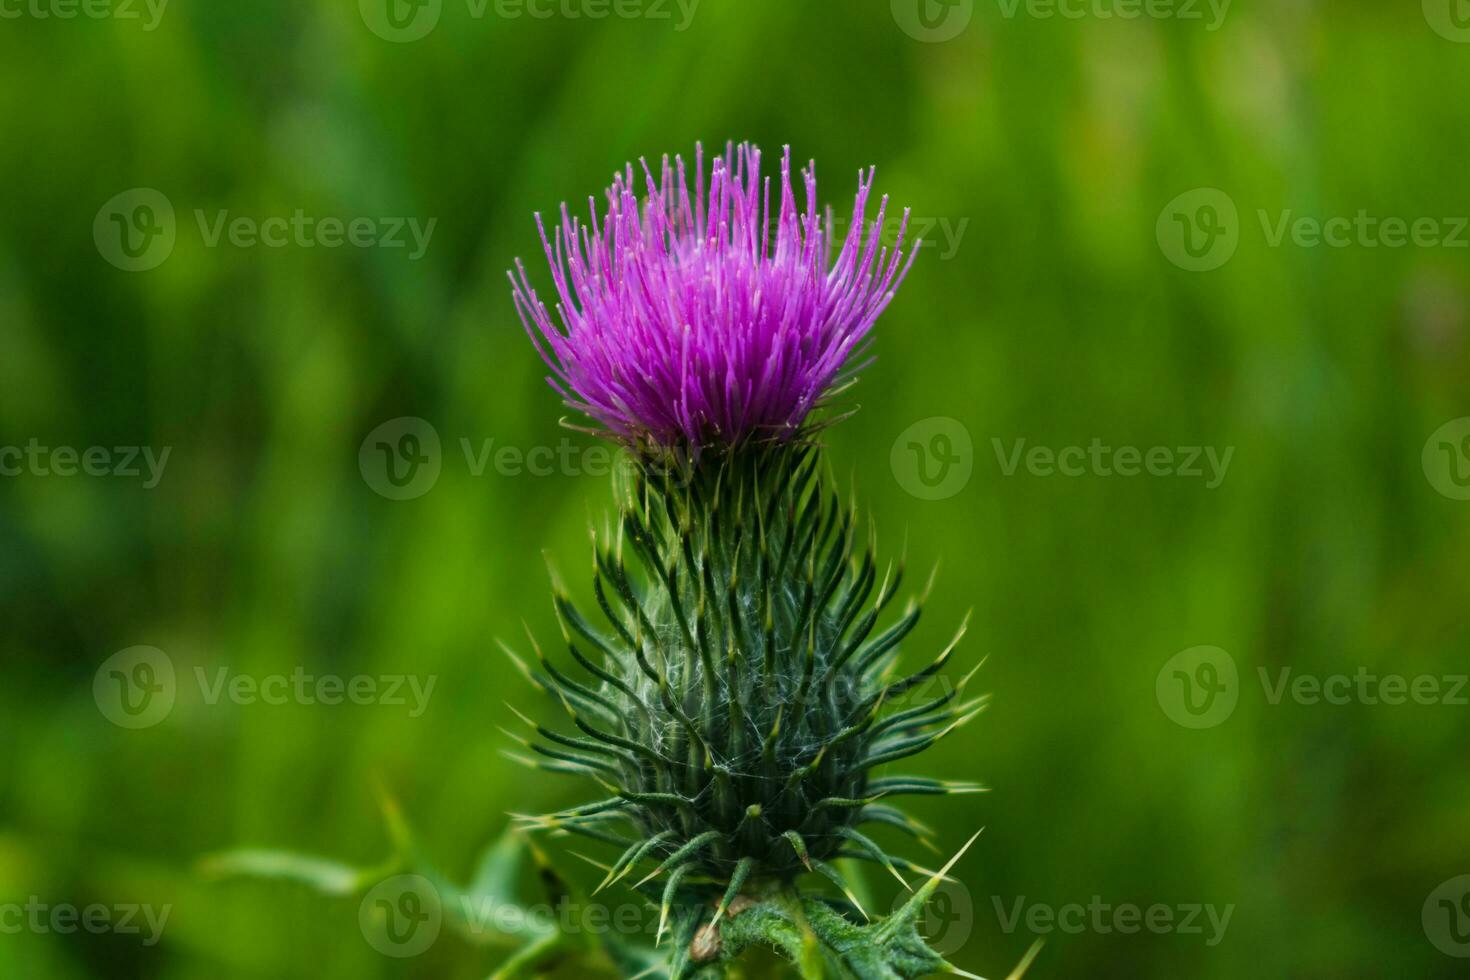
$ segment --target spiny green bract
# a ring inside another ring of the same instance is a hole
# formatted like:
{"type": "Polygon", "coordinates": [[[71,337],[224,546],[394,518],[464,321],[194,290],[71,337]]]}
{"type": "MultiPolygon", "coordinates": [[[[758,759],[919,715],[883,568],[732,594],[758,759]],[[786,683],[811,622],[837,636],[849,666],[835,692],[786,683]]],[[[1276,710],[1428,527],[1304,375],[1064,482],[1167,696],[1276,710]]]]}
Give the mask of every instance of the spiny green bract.
{"type": "Polygon", "coordinates": [[[790,880],[806,870],[823,874],[847,890],[829,860],[847,856],[878,862],[894,874],[923,868],[885,853],[860,827],[883,823],[925,840],[925,829],[887,801],[893,796],[978,791],[981,787],[912,776],[877,775],[878,768],[920,752],[980,710],[982,699],[960,704],[962,687],[931,683],[954,649],[953,642],[923,669],[904,677],[896,668],[898,645],[920,618],[914,601],[882,631],[877,626],[900,589],[903,567],[878,577],[871,532],[861,557],[855,552],[856,514],[832,493],[815,447],[788,444],[737,448],[694,465],[642,460],[621,484],[618,522],[594,538],[594,592],[602,613],[598,626],[577,610],[558,584],[555,605],[576,671],[559,667],[537,646],[538,667],[525,670],[537,685],[557,697],[572,719],[570,731],[534,726],[540,740],[525,742],[541,768],[591,777],[605,788],[599,800],[561,813],[524,819],[533,826],[578,833],[623,847],[603,886],[645,864],[668,874],[664,899],[698,882],[723,895],[721,912],[749,881],[790,880]]]}

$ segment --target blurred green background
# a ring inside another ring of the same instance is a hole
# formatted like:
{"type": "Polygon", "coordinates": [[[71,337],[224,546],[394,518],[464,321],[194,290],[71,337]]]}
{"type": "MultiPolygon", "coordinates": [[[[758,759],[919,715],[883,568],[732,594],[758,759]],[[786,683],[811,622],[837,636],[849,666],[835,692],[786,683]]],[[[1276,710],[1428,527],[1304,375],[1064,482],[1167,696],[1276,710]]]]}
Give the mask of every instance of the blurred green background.
{"type": "Polygon", "coordinates": [[[528,774],[502,756],[508,702],[552,718],[492,642],[555,633],[542,551],[586,594],[586,519],[608,505],[607,480],[558,465],[548,477],[472,468],[462,448],[570,446],[580,461],[594,441],[567,430],[509,300],[504,271],[519,254],[547,287],[531,214],[598,193],[624,161],[743,138],[817,160],[822,201],[844,207],[861,166],[877,164],[879,187],[939,231],[882,322],[856,417],[830,434],[835,471],[853,474],[891,555],[905,545],[915,577],[944,560],[914,651],[935,649],[973,606],[955,676],[988,655],[976,682],[996,696],[990,713],[912,767],[929,775],[985,780],[994,793],[916,804],[950,850],[984,825],[939,924],[960,967],[1003,977],[1034,939],[1012,910],[1083,904],[1234,907],[1226,932],[1052,930],[1031,977],[1460,977],[1465,966],[1430,893],[1470,869],[1470,706],[1273,701],[1258,674],[1452,676],[1467,671],[1470,517],[1457,477],[1420,460],[1432,432],[1469,412],[1466,243],[1390,247],[1357,230],[1344,248],[1271,240],[1281,216],[1433,219],[1447,238],[1470,209],[1465,180],[1470,51],[1450,4],[1240,3],[1223,17],[1046,17],[1036,5],[714,1],[637,7],[639,17],[535,17],[459,1],[396,9],[412,41],[369,2],[169,3],[158,18],[39,16],[29,0],[0,18],[0,446],[171,448],[162,478],[46,474],[28,464],[0,479],[0,904],[170,906],[162,939],[28,929],[0,934],[3,977],[292,978],[485,977],[497,959],[447,934],[419,958],[392,960],[363,941],[356,899],[326,899],[294,885],[201,879],[199,856],[239,845],[283,846],[371,865],[389,850],[374,786],[395,795],[431,855],[460,878],[508,817],[582,801],[577,782],[528,774]],[[275,674],[436,677],[428,707],[207,702],[194,670],[260,679],[275,674]],[[1233,447],[1223,482],[1180,476],[1052,475],[1001,466],[1019,438],[1029,446],[1233,447]],[[218,213],[257,220],[306,216],[436,219],[427,249],[209,244],[218,213]],[[133,731],[109,722],[93,680],[110,656],[140,644],[164,650],[178,673],[176,704],[159,723],[133,731]],[[438,482],[409,501],[377,493],[358,450],[380,424],[422,417],[443,440],[438,482]],[[1198,730],[1171,720],[1169,659],[1199,645],[1223,648],[1239,669],[1230,717],[1198,730]],[[922,500],[892,449],[906,428],[937,416],[970,440],[968,483],[922,500]],[[170,253],[139,272],[108,242],[108,202],[134,187],[155,190],[174,210],[170,253]],[[1184,221],[1221,221],[1235,253],[1184,269],[1169,202],[1199,187],[1220,190],[1238,213],[1183,211],[1184,221]]]}

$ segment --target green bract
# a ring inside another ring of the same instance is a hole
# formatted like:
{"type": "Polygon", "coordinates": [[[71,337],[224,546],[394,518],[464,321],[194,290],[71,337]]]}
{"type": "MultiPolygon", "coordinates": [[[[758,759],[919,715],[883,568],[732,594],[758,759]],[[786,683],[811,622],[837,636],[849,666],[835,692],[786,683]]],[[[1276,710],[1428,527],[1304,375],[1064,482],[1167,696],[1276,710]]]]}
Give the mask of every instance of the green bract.
{"type": "Polygon", "coordinates": [[[888,825],[923,840],[926,831],[890,802],[905,795],[980,791],[978,785],[887,773],[887,765],[915,755],[981,711],[984,699],[962,702],[963,683],[950,686],[939,675],[955,642],[910,674],[897,669],[899,646],[920,618],[917,601],[892,612],[903,578],[902,566],[879,575],[871,526],[859,552],[856,508],[842,506],[812,444],[750,444],[690,463],[643,460],[618,487],[618,517],[594,538],[593,590],[599,614],[583,615],[558,585],[554,602],[568,647],[563,667],[538,646],[536,668],[519,661],[535,683],[558,699],[571,719],[563,730],[534,725],[538,739],[526,742],[540,768],[584,776],[602,787],[596,800],[557,814],[523,818],[531,826],[586,835],[624,848],[602,885],[642,870],[665,878],[660,902],[664,919],[683,888],[708,891],[719,920],[743,889],[816,871],[852,895],[830,861],[841,856],[879,863],[902,881],[902,871],[923,869],[882,849],[866,825],[888,825]]]}

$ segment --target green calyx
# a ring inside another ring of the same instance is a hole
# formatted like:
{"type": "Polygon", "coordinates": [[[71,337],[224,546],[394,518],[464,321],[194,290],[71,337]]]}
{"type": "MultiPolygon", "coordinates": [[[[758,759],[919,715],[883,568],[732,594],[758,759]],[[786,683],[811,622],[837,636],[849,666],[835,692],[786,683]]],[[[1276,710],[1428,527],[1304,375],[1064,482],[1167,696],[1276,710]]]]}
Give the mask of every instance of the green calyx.
{"type": "Polygon", "coordinates": [[[813,445],[747,445],[691,464],[644,459],[619,481],[617,518],[594,536],[593,590],[600,614],[584,616],[558,585],[554,602],[568,649],[560,667],[538,645],[535,666],[516,658],[533,682],[556,697],[571,719],[561,730],[534,726],[538,739],[525,741],[540,768],[584,776],[600,785],[599,800],[558,813],[522,819],[531,827],[582,834],[623,848],[602,886],[639,872],[640,884],[665,875],[659,897],[665,917],[685,889],[703,890],[722,916],[740,893],[816,872],[852,895],[830,861],[849,857],[878,864],[907,885],[903,872],[926,870],[881,848],[866,825],[893,827],[927,843],[925,829],[891,803],[901,795],[977,792],[981,786],[886,774],[882,768],[921,752],[983,709],[939,675],[955,644],[911,674],[896,669],[900,643],[919,621],[919,603],[891,610],[903,579],[902,565],[879,574],[871,528],[860,548],[855,506],[843,507],[813,445]]]}

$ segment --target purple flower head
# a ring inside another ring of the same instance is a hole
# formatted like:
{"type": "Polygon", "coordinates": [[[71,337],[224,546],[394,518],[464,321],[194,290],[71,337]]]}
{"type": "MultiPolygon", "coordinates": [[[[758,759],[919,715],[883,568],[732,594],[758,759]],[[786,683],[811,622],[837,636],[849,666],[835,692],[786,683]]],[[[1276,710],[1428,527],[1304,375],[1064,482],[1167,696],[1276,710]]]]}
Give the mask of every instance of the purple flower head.
{"type": "Polygon", "coordinates": [[[804,171],[805,207],[799,211],[792,186],[790,149],[782,157],[778,211],[772,212],[770,177],[761,178],[761,151],[746,143],[714,159],[706,189],[703,148],[696,149],[692,194],[682,158],[664,159],[658,176],[643,162],[645,199],[638,201],[633,165],[614,178],[600,222],[595,202],[589,199],[590,223],[585,225],[564,207],[552,237],[536,217],[557,294],[555,321],[518,260],[511,276],[516,307],[537,349],[553,373],[547,380],[572,406],[628,441],[657,448],[698,449],[760,439],[785,440],[800,432],[809,414],[855,373],[870,330],[892,297],[919,248],[904,263],[907,211],[891,246],[884,242],[887,197],[867,222],[875,171],[859,174],[857,194],[845,235],[834,234],[831,215],[818,216],[814,162],[804,171]]]}

